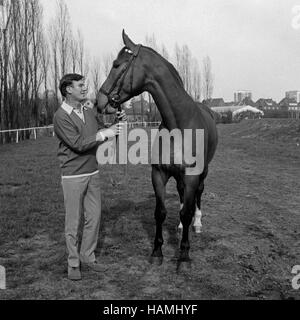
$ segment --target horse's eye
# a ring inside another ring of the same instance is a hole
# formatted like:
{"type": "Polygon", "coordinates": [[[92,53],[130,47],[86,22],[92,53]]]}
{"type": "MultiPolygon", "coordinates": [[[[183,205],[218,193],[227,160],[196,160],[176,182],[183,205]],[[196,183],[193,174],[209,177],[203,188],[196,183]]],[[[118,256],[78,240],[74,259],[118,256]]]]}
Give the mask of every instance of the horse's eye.
{"type": "Polygon", "coordinates": [[[126,53],[133,54],[133,53],[130,49],[126,48],[125,51],[126,53]]]}

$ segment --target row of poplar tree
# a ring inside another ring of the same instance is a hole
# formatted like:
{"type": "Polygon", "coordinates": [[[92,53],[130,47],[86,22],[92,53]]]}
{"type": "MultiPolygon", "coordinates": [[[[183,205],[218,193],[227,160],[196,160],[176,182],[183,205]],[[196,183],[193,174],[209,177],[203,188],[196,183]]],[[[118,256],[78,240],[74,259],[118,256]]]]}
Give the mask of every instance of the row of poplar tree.
{"type": "MultiPolygon", "coordinates": [[[[102,82],[107,76],[119,48],[101,57],[93,57],[86,48],[82,32],[78,28],[75,32],[71,22],[68,8],[64,0],[57,0],[55,16],[45,25],[43,14],[43,8],[39,0],[0,0],[0,43],[1,47],[0,54],[0,131],[52,124],[53,115],[61,102],[58,86],[60,78],[67,73],[74,72],[82,74],[89,80],[91,92],[97,92],[102,82]]],[[[173,63],[181,75],[186,89],[195,100],[207,99],[211,97],[213,89],[213,78],[211,70],[211,62],[208,56],[203,59],[202,73],[197,58],[193,57],[188,45],[180,46],[175,44],[174,55],[170,55],[165,45],[158,45],[154,34],[150,36],[146,35],[144,44],[151,47],[173,63]]],[[[0,143],[12,141],[13,137],[10,133],[1,133],[0,138],[0,143]]],[[[21,138],[29,138],[29,133],[25,132],[21,138]]],[[[152,99],[150,95],[144,94],[150,103],[152,99]]]]}

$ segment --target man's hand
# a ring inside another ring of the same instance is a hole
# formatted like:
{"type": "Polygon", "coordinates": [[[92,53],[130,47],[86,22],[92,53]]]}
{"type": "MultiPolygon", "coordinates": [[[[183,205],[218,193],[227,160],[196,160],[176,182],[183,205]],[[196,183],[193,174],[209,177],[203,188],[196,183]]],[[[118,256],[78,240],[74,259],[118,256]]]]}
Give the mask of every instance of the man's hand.
{"type": "Polygon", "coordinates": [[[117,117],[119,121],[127,121],[128,119],[128,118],[124,110],[120,111],[122,112],[118,111],[117,113],[117,117]]]}
{"type": "Polygon", "coordinates": [[[104,141],[106,140],[114,137],[121,134],[124,129],[124,123],[117,123],[106,129],[101,130],[97,133],[96,140],[99,141],[104,141]]]}

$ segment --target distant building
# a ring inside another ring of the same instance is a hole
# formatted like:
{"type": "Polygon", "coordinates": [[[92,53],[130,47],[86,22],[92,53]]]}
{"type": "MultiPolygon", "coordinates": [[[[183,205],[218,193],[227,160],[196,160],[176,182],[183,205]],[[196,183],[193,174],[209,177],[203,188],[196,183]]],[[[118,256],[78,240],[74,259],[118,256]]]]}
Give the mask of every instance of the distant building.
{"type": "Polygon", "coordinates": [[[128,122],[149,122],[152,120],[151,117],[151,110],[153,113],[153,107],[152,103],[150,106],[149,102],[142,98],[140,99],[132,99],[128,108],[126,111],[126,113],[128,117],[128,122]]]}
{"type": "Polygon", "coordinates": [[[272,99],[266,99],[260,98],[262,99],[257,100],[256,105],[255,103],[256,107],[257,108],[263,111],[273,110],[280,110],[280,106],[272,99]]]}
{"type": "Polygon", "coordinates": [[[234,94],[234,101],[235,103],[239,103],[243,101],[246,98],[250,98],[248,99],[252,100],[252,93],[251,91],[243,90],[239,90],[241,91],[236,91],[234,94]]]}
{"type": "Polygon", "coordinates": [[[298,104],[300,101],[300,91],[290,91],[286,92],[286,98],[291,100],[295,100],[298,104]]]}
{"type": "Polygon", "coordinates": [[[217,123],[231,123],[233,119],[235,121],[239,121],[243,119],[243,118],[250,119],[260,118],[263,116],[264,112],[256,108],[249,105],[238,104],[233,104],[231,105],[227,104],[225,105],[211,108],[216,114],[217,123]]]}
{"type": "Polygon", "coordinates": [[[247,96],[248,97],[246,97],[238,103],[235,103],[235,105],[244,106],[250,106],[256,108],[256,104],[251,98],[247,96]]]}
{"type": "Polygon", "coordinates": [[[229,112],[233,112],[238,110],[242,108],[242,106],[232,105],[228,106],[230,105],[225,105],[223,106],[213,107],[211,108],[213,111],[222,115],[223,114],[225,114],[229,112]]]}
{"type": "Polygon", "coordinates": [[[300,102],[298,103],[296,99],[293,99],[285,98],[280,101],[279,105],[281,109],[282,110],[284,110],[288,111],[289,117],[299,119],[300,117],[300,102]]]}
{"type": "Polygon", "coordinates": [[[223,98],[212,98],[214,99],[209,99],[202,102],[211,108],[216,107],[224,106],[225,103],[223,98]]]}

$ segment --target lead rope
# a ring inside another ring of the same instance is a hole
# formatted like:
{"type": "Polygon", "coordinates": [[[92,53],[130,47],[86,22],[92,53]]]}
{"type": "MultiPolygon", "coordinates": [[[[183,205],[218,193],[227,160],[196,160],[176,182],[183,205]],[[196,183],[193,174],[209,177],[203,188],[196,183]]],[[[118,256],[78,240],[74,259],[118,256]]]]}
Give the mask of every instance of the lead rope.
{"type": "MultiPolygon", "coordinates": [[[[124,177],[122,180],[113,178],[112,173],[111,175],[109,171],[109,175],[110,181],[113,187],[115,187],[121,185],[126,182],[127,184],[128,178],[128,159],[125,160],[127,160],[125,166],[124,173],[124,177]]],[[[120,136],[117,136],[115,141],[113,158],[113,163],[116,163],[117,158],[117,147],[118,139],[120,144],[120,136]]],[[[122,110],[121,105],[117,104],[117,109],[120,113],[122,110]]],[[[125,127],[126,125],[126,131],[128,127],[127,124],[127,120],[124,124],[125,127]]],[[[127,134],[127,130],[124,135],[124,139],[125,138],[125,134],[127,134]]],[[[125,140],[124,143],[126,142],[125,140]]],[[[127,153],[126,156],[127,158],[127,153]]],[[[120,122],[119,120],[118,122],[120,122]]]]}

